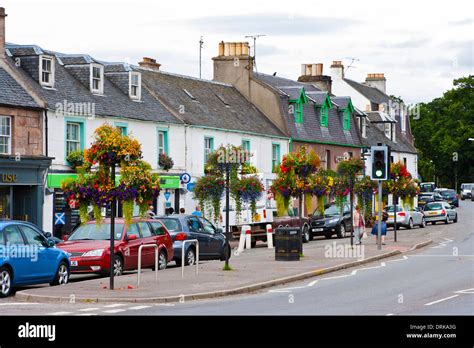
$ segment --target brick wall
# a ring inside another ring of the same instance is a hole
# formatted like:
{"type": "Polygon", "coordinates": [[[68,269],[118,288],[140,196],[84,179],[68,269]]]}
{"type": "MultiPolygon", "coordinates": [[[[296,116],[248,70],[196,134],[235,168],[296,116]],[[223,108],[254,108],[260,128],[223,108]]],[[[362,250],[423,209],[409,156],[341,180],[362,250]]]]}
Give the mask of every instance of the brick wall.
{"type": "Polygon", "coordinates": [[[21,108],[4,107],[0,106],[0,115],[5,116],[12,116],[12,155],[20,154],[23,155],[43,155],[43,131],[42,112],[40,111],[21,108]]]}

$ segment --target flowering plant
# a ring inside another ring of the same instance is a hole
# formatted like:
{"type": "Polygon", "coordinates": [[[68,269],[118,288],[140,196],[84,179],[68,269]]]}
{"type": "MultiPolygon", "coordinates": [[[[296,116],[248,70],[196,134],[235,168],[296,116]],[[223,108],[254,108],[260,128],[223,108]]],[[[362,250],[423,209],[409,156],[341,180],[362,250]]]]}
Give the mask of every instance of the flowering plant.
{"type": "Polygon", "coordinates": [[[250,203],[251,211],[253,217],[256,213],[256,201],[260,199],[265,189],[263,185],[259,179],[255,176],[248,176],[235,181],[232,185],[231,189],[240,200],[244,202],[250,203]]]}
{"type": "Polygon", "coordinates": [[[163,170],[168,171],[173,167],[174,163],[173,159],[170,157],[165,153],[160,153],[159,158],[159,166],[162,167],[163,170]]]}
{"type": "Polygon", "coordinates": [[[198,199],[202,211],[205,212],[205,207],[206,203],[211,203],[213,210],[213,219],[216,224],[219,220],[220,214],[221,199],[225,188],[225,184],[224,180],[221,176],[217,175],[207,175],[202,177],[197,180],[194,190],[194,195],[196,199],[198,199]]]}

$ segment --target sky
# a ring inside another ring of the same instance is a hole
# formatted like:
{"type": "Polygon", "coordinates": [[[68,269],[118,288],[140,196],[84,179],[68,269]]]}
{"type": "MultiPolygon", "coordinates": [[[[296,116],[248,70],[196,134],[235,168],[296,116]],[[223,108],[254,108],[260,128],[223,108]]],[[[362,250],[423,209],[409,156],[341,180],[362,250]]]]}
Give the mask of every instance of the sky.
{"type": "Polygon", "coordinates": [[[402,97],[406,103],[428,102],[452,87],[453,79],[474,73],[474,1],[406,1],[340,0],[332,1],[228,0],[224,1],[208,0],[155,1],[147,0],[56,0],[50,1],[0,0],[0,7],[5,7],[7,12],[6,41],[18,44],[35,44],[45,49],[66,53],[84,53],[102,61],[118,61],[136,64],[145,56],[154,58],[162,65],[161,70],[184,75],[199,77],[199,41],[202,35],[204,42],[202,53],[202,78],[213,79],[213,57],[217,55],[219,41],[238,42],[250,40],[244,36],[259,34],[267,35],[257,39],[257,71],[294,79],[299,77],[302,63],[324,63],[324,74],[329,74],[329,66],[333,60],[341,60],[345,66],[346,77],[362,82],[368,73],[384,73],[387,79],[387,93],[402,97]]]}

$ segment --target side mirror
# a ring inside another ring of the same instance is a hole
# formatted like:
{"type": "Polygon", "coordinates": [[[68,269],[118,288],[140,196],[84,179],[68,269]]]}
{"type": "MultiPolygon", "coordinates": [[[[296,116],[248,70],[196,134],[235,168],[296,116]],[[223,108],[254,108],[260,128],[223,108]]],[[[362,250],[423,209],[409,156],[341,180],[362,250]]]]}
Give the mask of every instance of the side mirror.
{"type": "Polygon", "coordinates": [[[137,236],[135,235],[128,235],[127,233],[126,238],[127,241],[137,240],[137,236]]]}
{"type": "Polygon", "coordinates": [[[217,228],[216,231],[216,233],[220,233],[220,234],[224,233],[222,228],[217,228]]]}
{"type": "Polygon", "coordinates": [[[49,232],[45,232],[44,234],[46,238],[51,238],[52,236],[53,235],[49,232]]]}

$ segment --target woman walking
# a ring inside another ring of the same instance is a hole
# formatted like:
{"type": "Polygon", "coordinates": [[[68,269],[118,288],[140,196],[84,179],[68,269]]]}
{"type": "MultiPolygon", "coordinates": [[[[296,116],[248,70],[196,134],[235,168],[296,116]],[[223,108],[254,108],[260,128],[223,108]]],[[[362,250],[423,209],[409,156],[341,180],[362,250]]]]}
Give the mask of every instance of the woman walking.
{"type": "MultiPolygon", "coordinates": [[[[386,222],[388,219],[388,213],[386,213],[385,210],[382,214],[381,239],[381,244],[384,245],[385,245],[385,238],[387,231],[387,227],[386,222]]],[[[376,238],[376,244],[378,244],[378,223],[375,223],[372,229],[371,234],[375,236],[376,238]]]]}
{"type": "Polygon", "coordinates": [[[361,212],[361,208],[359,204],[357,204],[355,210],[356,208],[356,210],[353,215],[353,222],[354,230],[355,244],[359,246],[362,242],[361,240],[363,235],[365,231],[365,223],[363,215],[361,212]]]}

